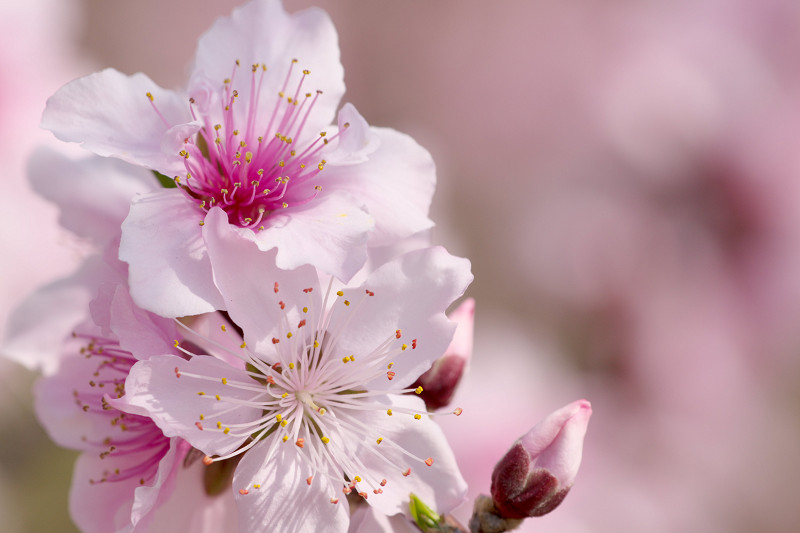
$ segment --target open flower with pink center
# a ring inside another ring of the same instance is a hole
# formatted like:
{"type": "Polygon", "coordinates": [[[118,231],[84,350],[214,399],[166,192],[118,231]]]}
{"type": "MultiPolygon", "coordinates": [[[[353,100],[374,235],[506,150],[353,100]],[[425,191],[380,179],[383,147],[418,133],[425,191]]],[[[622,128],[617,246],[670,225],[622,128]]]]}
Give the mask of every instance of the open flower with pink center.
{"type": "Polygon", "coordinates": [[[269,268],[276,254],[260,252],[252,242],[227,239],[225,233],[234,230],[212,219],[224,216],[214,211],[204,229],[214,273],[232,322],[244,332],[240,347],[232,353],[240,362],[234,365],[215,357],[196,353],[188,362],[171,356],[155,357],[135,364],[125,385],[129,404],[146,411],[167,435],[181,437],[206,454],[206,464],[240,458],[233,480],[241,527],[246,530],[299,531],[347,531],[350,511],[345,495],[358,495],[385,516],[407,511],[410,492],[444,512],[463,502],[466,487],[440,428],[432,422],[412,383],[446,350],[455,329],[443,312],[462,293],[472,278],[468,261],[451,256],[439,247],[409,253],[376,269],[359,288],[346,288],[329,278],[321,284],[319,273],[307,266],[288,272],[269,268]]]}
{"type": "Polygon", "coordinates": [[[118,285],[103,291],[93,303],[94,324],[88,322],[77,329],[64,345],[64,353],[54,374],[39,381],[35,390],[37,415],[54,441],[63,446],[82,451],[75,468],[70,497],[70,513],[77,526],[84,532],[145,531],[154,514],[172,492],[181,461],[191,447],[183,440],[165,436],[149,417],[124,411],[125,381],[138,356],[148,356],[155,352],[180,354],[173,345],[176,334],[172,321],[154,316],[134,307],[125,287],[118,285]]]}
{"type": "Polygon", "coordinates": [[[217,22],[200,40],[188,88],[183,93],[162,89],[143,74],[127,76],[110,69],[77,80],[64,87],[49,100],[42,124],[63,140],[77,142],[100,155],[116,157],[172,177],[178,187],[137,197],[124,224],[120,257],[130,264],[131,291],[138,304],[163,315],[180,316],[220,309],[224,302],[212,281],[210,264],[201,227],[210,213],[221,209],[230,225],[242,229],[230,238],[253,240],[263,252],[277,248],[276,267],[289,270],[308,263],[346,282],[365,264],[368,246],[383,246],[433,226],[427,215],[435,183],[435,169],[428,153],[408,137],[390,129],[371,128],[350,104],[343,107],[332,125],[344,88],[336,32],[326,14],[314,8],[288,16],[278,0],[254,0],[217,22]]]}

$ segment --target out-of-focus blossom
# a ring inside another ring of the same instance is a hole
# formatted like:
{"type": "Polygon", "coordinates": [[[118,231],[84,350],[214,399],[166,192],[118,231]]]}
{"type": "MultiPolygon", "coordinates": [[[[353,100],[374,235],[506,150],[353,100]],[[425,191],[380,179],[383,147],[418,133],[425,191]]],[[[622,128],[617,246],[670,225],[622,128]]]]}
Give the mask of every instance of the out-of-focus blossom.
{"type": "Polygon", "coordinates": [[[423,391],[420,395],[429,410],[435,410],[447,406],[451,400],[472,356],[475,301],[471,298],[467,298],[461,305],[447,316],[458,324],[452,342],[443,355],[417,380],[416,384],[423,387],[423,391]]]}
{"type": "Polygon", "coordinates": [[[591,406],[587,400],[578,400],[552,413],[519,439],[496,465],[492,477],[491,494],[499,514],[506,518],[520,518],[540,516],[550,512],[561,503],[574,483],[581,461],[584,437],[591,414],[591,406]]]}
{"type": "Polygon", "coordinates": [[[208,465],[242,455],[233,478],[241,528],[295,531],[324,527],[346,531],[350,513],[342,494],[356,493],[382,514],[391,515],[407,511],[408,494],[414,492],[444,511],[460,503],[466,489],[441,430],[427,418],[422,400],[406,394],[411,384],[448,347],[455,326],[446,319],[444,311],[472,279],[467,261],[454,258],[439,248],[412,252],[375,270],[361,287],[321,290],[317,271],[308,267],[290,271],[276,271],[265,281],[264,272],[272,272],[276,255],[259,251],[253,243],[226,239],[224,233],[234,230],[211,212],[204,227],[214,274],[232,321],[244,331],[241,346],[231,354],[241,360],[236,366],[199,354],[184,362],[171,357],[154,357],[136,364],[125,386],[129,403],[147,411],[166,434],[180,436],[208,455],[208,465]]]}
{"type": "Polygon", "coordinates": [[[211,279],[210,264],[202,235],[204,221],[215,209],[224,212],[227,222],[239,230],[228,237],[252,240],[264,251],[277,248],[276,266],[287,270],[308,263],[346,281],[366,262],[367,245],[381,246],[431,227],[427,214],[435,182],[434,166],[428,153],[410,138],[392,130],[370,127],[349,103],[338,112],[338,124],[330,126],[344,89],[336,32],[324,11],[308,10],[289,16],[277,0],[254,0],[219,21],[200,39],[193,71],[186,92],[178,93],[162,89],[144,75],[127,76],[110,69],[69,83],[50,99],[42,123],[62,140],[78,142],[100,155],[116,157],[174,177],[178,187],[137,198],[124,225],[119,257],[129,263],[131,292],[140,305],[166,316],[197,314],[221,308],[223,302],[211,279]]]}

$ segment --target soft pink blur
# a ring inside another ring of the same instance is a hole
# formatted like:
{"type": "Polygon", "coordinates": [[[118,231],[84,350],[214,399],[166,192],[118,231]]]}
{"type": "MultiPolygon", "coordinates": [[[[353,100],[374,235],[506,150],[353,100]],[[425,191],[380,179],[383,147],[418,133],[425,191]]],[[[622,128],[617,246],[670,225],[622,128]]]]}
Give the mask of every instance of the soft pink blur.
{"type": "MultiPolygon", "coordinates": [[[[406,131],[431,150],[439,168],[434,240],[471,259],[476,280],[469,294],[477,300],[475,349],[470,371],[453,404],[465,408],[462,417],[441,416],[474,494],[488,491],[491,469],[514,440],[554,408],[580,396],[591,400],[594,413],[577,482],[562,505],[551,514],[525,523],[521,531],[555,532],[614,531],[794,532],[800,529],[794,480],[800,475],[795,443],[800,439],[800,357],[800,73],[800,5],[792,0],[714,0],[643,3],[634,0],[488,3],[477,0],[391,1],[327,0],[313,3],[328,10],[339,30],[348,95],[370,123],[406,131]]],[[[183,83],[198,34],[240,2],[230,0],[40,2],[86,8],[78,41],[84,60],[130,73],[144,71],[167,88],[183,83]]],[[[59,55],[71,45],[50,43],[53,31],[24,30],[3,57],[0,91],[5,161],[22,156],[22,141],[38,121],[38,111],[20,115],[20,98],[48,93],[71,77],[59,55]]],[[[36,226],[37,235],[59,235],[45,206],[26,207],[19,162],[6,180],[3,243],[15,261],[3,260],[4,306],[55,267],[35,254],[51,250],[17,228],[36,226]]],[[[313,4],[307,0],[286,0],[289,11],[313,4]]]]}

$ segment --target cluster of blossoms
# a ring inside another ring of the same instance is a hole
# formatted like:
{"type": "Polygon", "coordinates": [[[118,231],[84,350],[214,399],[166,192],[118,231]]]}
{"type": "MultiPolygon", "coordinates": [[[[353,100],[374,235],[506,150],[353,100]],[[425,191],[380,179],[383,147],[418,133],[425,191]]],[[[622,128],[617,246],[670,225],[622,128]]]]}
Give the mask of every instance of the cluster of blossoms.
{"type": "MultiPolygon", "coordinates": [[[[335,531],[412,528],[449,530],[441,516],[464,502],[467,487],[433,414],[461,414],[460,408],[446,408],[470,353],[474,304],[469,298],[447,318],[445,313],[472,281],[469,262],[430,245],[428,212],[436,176],[430,155],[408,137],[393,130],[370,127],[351,105],[338,106],[345,89],[334,27],[320,9],[288,15],[277,0],[254,0],[215,24],[200,40],[190,82],[184,92],[165,91],[141,73],[130,77],[110,69],[68,83],[48,101],[42,124],[61,140],[80,143],[96,155],[77,161],[45,150],[34,155],[29,171],[35,188],[60,206],[63,226],[93,244],[96,251],[72,277],[52,283],[32,296],[13,317],[4,353],[45,373],[36,388],[37,413],[55,442],[83,452],[75,469],[70,506],[76,524],[86,532],[166,530],[335,531]]],[[[556,507],[574,480],[590,408],[584,400],[567,407],[515,445],[498,467],[493,485],[494,504],[484,505],[473,531],[491,530],[478,522],[518,520],[556,507]]]]}

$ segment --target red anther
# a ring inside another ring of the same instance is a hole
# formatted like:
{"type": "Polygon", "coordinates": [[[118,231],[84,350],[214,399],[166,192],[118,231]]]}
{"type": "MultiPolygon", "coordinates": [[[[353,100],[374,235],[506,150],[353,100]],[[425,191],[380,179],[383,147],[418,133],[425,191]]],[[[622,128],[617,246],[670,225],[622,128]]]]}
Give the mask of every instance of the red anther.
{"type": "Polygon", "coordinates": [[[367,289],[366,292],[367,295],[370,296],[374,296],[374,292],[367,289]]]}
{"type": "Polygon", "coordinates": [[[345,495],[351,493],[352,489],[348,486],[344,486],[342,490],[345,495]]]}
{"type": "Polygon", "coordinates": [[[296,444],[298,447],[303,448],[304,446],[304,437],[303,439],[302,437],[297,439],[296,444]]]}
{"type": "Polygon", "coordinates": [[[375,494],[379,494],[383,493],[383,490],[379,488],[377,488],[373,490],[374,495],[375,494]]]}
{"type": "Polygon", "coordinates": [[[413,339],[412,342],[412,349],[416,349],[417,345],[417,339],[413,339]]]}
{"type": "Polygon", "coordinates": [[[402,473],[404,477],[408,477],[411,473],[411,468],[409,468],[404,472],[402,473]]]}
{"type": "Polygon", "coordinates": [[[275,344],[279,343],[280,341],[281,340],[275,337],[272,338],[272,343],[275,344]]]}
{"type": "Polygon", "coordinates": [[[276,363],[271,366],[271,367],[273,370],[280,371],[281,365],[281,363],[279,362],[276,363]]]}
{"type": "Polygon", "coordinates": [[[299,322],[297,327],[299,328],[305,326],[306,324],[306,320],[304,319],[299,322]]]}
{"type": "Polygon", "coordinates": [[[267,383],[271,385],[274,385],[275,383],[275,381],[273,377],[271,376],[267,376],[266,379],[267,383]]]}
{"type": "Polygon", "coordinates": [[[181,376],[181,374],[178,367],[175,367],[174,371],[175,373],[177,378],[180,378],[181,376]]]}
{"type": "Polygon", "coordinates": [[[213,459],[210,456],[206,455],[205,455],[202,460],[203,464],[207,466],[211,465],[213,463],[213,459]]]}
{"type": "Polygon", "coordinates": [[[199,422],[195,422],[195,424],[198,429],[202,431],[203,429],[203,427],[201,423],[199,422]]]}
{"type": "Polygon", "coordinates": [[[313,476],[309,476],[306,480],[307,484],[310,486],[312,482],[313,478],[313,476]]]}
{"type": "Polygon", "coordinates": [[[340,501],[339,500],[338,498],[331,498],[329,503],[336,504],[340,501]]]}
{"type": "Polygon", "coordinates": [[[278,293],[279,291],[279,283],[277,281],[274,283],[274,287],[273,289],[275,293],[278,293]]]}
{"type": "Polygon", "coordinates": [[[305,293],[309,293],[312,292],[313,288],[307,288],[303,289],[304,294],[305,293]]]}
{"type": "Polygon", "coordinates": [[[387,377],[390,381],[395,377],[396,373],[393,371],[387,371],[387,377]]]}
{"type": "Polygon", "coordinates": [[[456,416],[460,416],[462,414],[463,410],[462,408],[458,407],[453,412],[456,416]]]}
{"type": "Polygon", "coordinates": [[[395,335],[397,339],[400,339],[401,337],[401,333],[402,333],[400,329],[397,330],[395,335]]]}
{"type": "Polygon", "coordinates": [[[248,489],[240,489],[239,492],[240,495],[247,495],[249,493],[248,489]]]}
{"type": "Polygon", "coordinates": [[[365,492],[359,492],[358,495],[365,499],[369,498],[368,497],[368,494],[365,492]]]}
{"type": "Polygon", "coordinates": [[[430,467],[433,463],[434,462],[432,458],[430,457],[425,460],[425,464],[430,467]]]}
{"type": "Polygon", "coordinates": [[[279,301],[279,305],[282,310],[286,309],[285,308],[285,302],[281,301],[279,301]]]}
{"type": "Polygon", "coordinates": [[[386,479],[382,479],[380,483],[380,484],[382,487],[386,485],[387,481],[386,479]]]}

